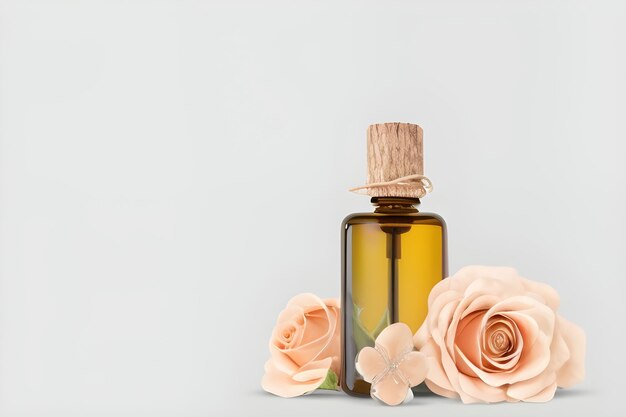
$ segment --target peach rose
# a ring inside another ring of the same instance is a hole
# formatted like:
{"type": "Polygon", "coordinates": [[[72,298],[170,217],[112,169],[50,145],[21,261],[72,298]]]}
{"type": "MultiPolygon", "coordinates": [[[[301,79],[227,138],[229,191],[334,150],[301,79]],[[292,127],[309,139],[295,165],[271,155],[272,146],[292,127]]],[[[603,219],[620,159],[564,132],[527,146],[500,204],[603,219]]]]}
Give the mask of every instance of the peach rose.
{"type": "Polygon", "coordinates": [[[558,294],[549,286],[522,278],[512,268],[470,266],[463,268],[451,277],[441,281],[430,291],[428,316],[414,337],[416,348],[429,357],[429,370],[425,384],[435,393],[448,397],[461,399],[464,403],[482,402],[517,401],[543,402],[552,399],[557,387],[568,387],[581,381],[584,375],[585,336],[583,330],[556,313],[559,303],[558,294]]]}
{"type": "Polygon", "coordinates": [[[340,328],[339,324],[340,310],[338,298],[322,300],[314,294],[306,293],[293,297],[279,316],[271,337],[269,345],[271,357],[265,364],[265,374],[262,380],[262,389],[282,397],[294,397],[310,392],[318,388],[325,380],[330,369],[339,376],[340,340],[340,328]]]}

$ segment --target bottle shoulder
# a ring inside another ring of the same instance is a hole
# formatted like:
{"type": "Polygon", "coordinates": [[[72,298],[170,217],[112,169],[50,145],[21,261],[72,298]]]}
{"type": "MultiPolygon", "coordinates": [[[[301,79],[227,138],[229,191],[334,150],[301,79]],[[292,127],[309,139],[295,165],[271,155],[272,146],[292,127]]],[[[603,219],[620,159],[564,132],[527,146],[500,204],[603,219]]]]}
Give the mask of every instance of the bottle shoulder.
{"type": "Polygon", "coordinates": [[[370,213],[353,213],[346,216],[342,222],[342,230],[351,225],[369,223],[384,223],[390,221],[411,224],[427,224],[438,225],[446,229],[446,223],[442,216],[438,214],[430,212],[426,212],[404,213],[400,214],[380,213],[368,212],[370,213]]]}

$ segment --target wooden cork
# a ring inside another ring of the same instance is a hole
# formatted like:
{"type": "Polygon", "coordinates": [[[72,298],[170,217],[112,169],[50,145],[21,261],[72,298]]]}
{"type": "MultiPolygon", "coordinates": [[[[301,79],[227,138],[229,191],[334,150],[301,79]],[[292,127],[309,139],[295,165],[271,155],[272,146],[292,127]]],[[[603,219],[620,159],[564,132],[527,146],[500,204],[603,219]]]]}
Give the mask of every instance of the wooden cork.
{"type": "Polygon", "coordinates": [[[370,125],[367,131],[367,152],[368,162],[367,185],[359,188],[371,196],[382,196],[411,197],[418,198],[427,193],[422,185],[423,169],[423,131],[419,125],[407,123],[383,123],[370,125]],[[410,183],[398,183],[397,180],[405,177],[413,177],[419,179],[410,183]]]}

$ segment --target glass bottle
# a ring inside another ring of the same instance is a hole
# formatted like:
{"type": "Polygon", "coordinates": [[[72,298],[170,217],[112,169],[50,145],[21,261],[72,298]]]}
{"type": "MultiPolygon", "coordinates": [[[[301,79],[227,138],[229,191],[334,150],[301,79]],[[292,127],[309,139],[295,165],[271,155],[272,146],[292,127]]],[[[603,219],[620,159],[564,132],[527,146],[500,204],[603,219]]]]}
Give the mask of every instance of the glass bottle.
{"type": "MultiPolygon", "coordinates": [[[[370,194],[385,194],[391,191],[404,196],[373,196],[370,201],[375,207],[374,213],[359,213],[348,215],[342,223],[341,231],[342,261],[342,390],[351,395],[370,395],[370,384],[364,381],[355,368],[355,358],[362,347],[374,345],[374,341],[380,332],[391,323],[405,322],[415,334],[426,316],[428,295],[433,286],[447,275],[446,228],[444,220],[436,214],[419,212],[417,207],[420,203],[420,198],[407,196],[423,194],[423,189],[413,187],[403,188],[401,184],[393,183],[382,190],[380,186],[369,188],[370,194]]],[[[382,146],[388,147],[398,145],[394,134],[383,138],[382,146]]],[[[419,147],[421,151],[421,129],[415,125],[406,125],[419,128],[419,147]]],[[[368,153],[373,149],[368,131],[368,153]]],[[[373,183],[371,176],[369,183],[373,183]]]]}

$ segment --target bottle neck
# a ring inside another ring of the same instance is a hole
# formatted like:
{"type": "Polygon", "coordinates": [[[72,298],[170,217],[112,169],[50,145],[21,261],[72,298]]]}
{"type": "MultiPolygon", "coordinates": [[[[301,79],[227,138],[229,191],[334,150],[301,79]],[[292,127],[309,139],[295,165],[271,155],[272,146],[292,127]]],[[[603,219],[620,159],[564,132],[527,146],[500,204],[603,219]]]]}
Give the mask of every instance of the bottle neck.
{"type": "Polygon", "coordinates": [[[375,213],[418,213],[417,207],[420,203],[419,198],[405,197],[371,197],[371,204],[375,206],[375,213]]]}

